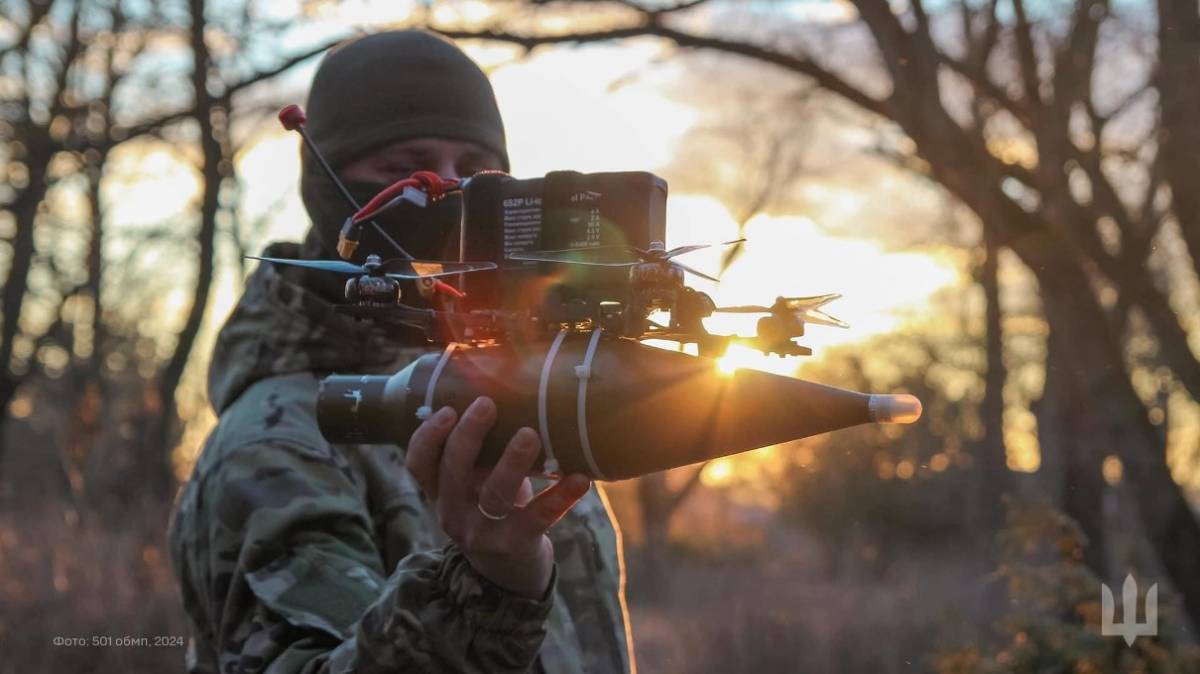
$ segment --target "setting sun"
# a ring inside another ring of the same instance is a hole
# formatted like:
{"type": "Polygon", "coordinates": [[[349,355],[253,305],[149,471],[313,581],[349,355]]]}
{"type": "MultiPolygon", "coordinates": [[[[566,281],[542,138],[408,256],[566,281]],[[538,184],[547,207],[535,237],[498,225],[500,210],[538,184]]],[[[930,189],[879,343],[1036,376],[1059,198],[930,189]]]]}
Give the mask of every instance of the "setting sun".
{"type": "Polygon", "coordinates": [[[724,376],[732,376],[739,368],[761,368],[764,355],[760,352],[733,341],[723,355],[716,360],[717,371],[724,376]]]}

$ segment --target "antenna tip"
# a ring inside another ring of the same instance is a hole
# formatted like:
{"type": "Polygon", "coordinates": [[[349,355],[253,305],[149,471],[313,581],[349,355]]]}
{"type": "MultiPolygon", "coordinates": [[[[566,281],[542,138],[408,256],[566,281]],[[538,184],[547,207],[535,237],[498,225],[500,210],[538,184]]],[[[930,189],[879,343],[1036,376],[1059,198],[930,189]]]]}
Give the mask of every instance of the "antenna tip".
{"type": "Polygon", "coordinates": [[[291,104],[282,108],[278,114],[278,118],[282,126],[289,131],[297,130],[306,123],[306,116],[302,108],[296,104],[291,104]]]}
{"type": "Polygon", "coordinates": [[[920,401],[917,397],[907,394],[870,394],[868,404],[870,417],[874,422],[881,423],[910,424],[915,422],[921,417],[923,409],[920,401]]]}

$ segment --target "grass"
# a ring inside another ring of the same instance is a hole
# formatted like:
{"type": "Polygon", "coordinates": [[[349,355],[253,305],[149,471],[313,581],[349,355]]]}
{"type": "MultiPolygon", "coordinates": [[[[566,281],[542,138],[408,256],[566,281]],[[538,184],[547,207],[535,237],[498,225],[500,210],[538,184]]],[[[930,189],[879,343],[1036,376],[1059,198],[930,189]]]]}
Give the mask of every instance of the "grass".
{"type": "MultiPolygon", "coordinates": [[[[838,575],[828,573],[820,541],[783,528],[753,546],[722,555],[710,548],[673,550],[667,589],[653,602],[639,589],[638,548],[630,547],[630,605],[641,672],[868,672],[882,674],[931,671],[929,656],[939,634],[954,625],[986,625],[990,619],[980,581],[988,571],[987,561],[970,547],[943,546],[906,551],[888,564],[842,564],[838,575]]],[[[178,646],[92,646],[92,637],[187,635],[187,626],[164,548],[165,509],[151,508],[112,527],[50,508],[0,513],[0,669],[0,674],[23,672],[182,672],[184,649],[178,646]],[[86,646],[55,646],[54,637],[84,638],[86,646]]]]}

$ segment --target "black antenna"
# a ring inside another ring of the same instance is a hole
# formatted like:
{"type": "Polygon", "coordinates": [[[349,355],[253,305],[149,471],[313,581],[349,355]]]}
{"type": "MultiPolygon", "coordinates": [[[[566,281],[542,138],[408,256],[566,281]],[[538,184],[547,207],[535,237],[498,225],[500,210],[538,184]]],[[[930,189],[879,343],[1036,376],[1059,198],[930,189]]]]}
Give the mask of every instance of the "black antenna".
{"type": "MultiPolygon", "coordinates": [[[[297,131],[301,136],[306,146],[317,160],[323,171],[333,183],[350,206],[357,212],[361,207],[356,201],[329,165],[304,128],[307,117],[300,106],[293,104],[283,107],[277,117],[285,129],[297,131]]],[[[346,220],[338,236],[337,253],[344,259],[350,259],[356,249],[361,236],[361,224],[353,222],[353,215],[346,220]]],[[[384,231],[373,219],[368,222],[404,259],[415,259],[404,248],[384,231]]]]}

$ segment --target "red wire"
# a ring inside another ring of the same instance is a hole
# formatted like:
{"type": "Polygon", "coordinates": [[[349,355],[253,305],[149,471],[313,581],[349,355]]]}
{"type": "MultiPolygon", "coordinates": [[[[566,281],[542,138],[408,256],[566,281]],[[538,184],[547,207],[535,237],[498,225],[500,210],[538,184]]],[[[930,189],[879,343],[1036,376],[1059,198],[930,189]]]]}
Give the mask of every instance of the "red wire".
{"type": "Polygon", "coordinates": [[[428,171],[419,171],[406,178],[397,181],[380,192],[359,210],[353,217],[353,222],[357,224],[372,218],[378,210],[402,193],[405,188],[410,187],[422,189],[428,196],[431,201],[436,201],[442,198],[448,190],[458,186],[459,181],[455,179],[444,179],[434,172],[428,171]]]}
{"type": "MultiPolygon", "coordinates": [[[[431,171],[418,171],[408,177],[395,182],[376,195],[353,216],[353,222],[357,224],[372,218],[378,210],[402,193],[405,188],[412,187],[422,189],[431,201],[440,200],[448,190],[458,187],[459,183],[458,179],[445,179],[431,171]]],[[[462,291],[439,280],[434,280],[434,292],[441,292],[461,299],[466,296],[462,291]]]]}

